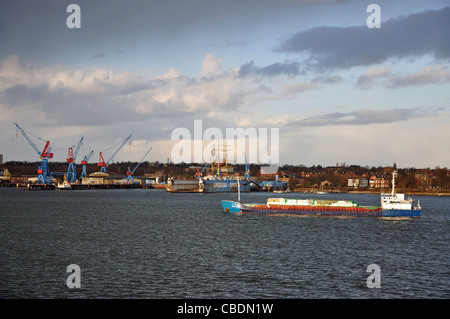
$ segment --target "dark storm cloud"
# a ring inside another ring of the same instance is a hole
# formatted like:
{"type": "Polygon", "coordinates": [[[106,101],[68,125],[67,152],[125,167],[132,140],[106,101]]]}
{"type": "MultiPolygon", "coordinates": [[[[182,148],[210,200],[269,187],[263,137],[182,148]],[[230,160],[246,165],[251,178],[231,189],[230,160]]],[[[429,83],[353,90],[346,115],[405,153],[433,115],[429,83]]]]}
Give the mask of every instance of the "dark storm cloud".
{"type": "Polygon", "coordinates": [[[381,63],[391,58],[398,58],[415,57],[431,53],[437,59],[450,60],[450,7],[439,10],[430,10],[396,18],[381,23],[381,29],[371,29],[366,26],[346,27],[319,27],[300,32],[284,41],[276,50],[282,52],[309,53],[309,57],[306,62],[308,66],[321,69],[334,68],[348,68],[356,66],[364,66],[381,63]]]}
{"type": "MultiPolygon", "coordinates": [[[[120,0],[79,0],[75,1],[65,0],[47,0],[43,1],[28,0],[0,1],[0,59],[13,54],[19,54],[25,61],[44,63],[49,61],[63,63],[96,56],[100,53],[106,54],[109,59],[112,52],[133,52],[147,45],[156,50],[208,33],[217,35],[221,33],[232,34],[241,27],[246,28],[247,24],[255,25],[266,24],[269,18],[281,10],[293,12],[301,7],[338,3],[342,1],[330,0],[281,0],[277,1],[269,0],[248,1],[226,0],[210,0],[206,1],[190,0],[153,1],[135,0],[126,1],[120,0]],[[65,23],[71,13],[66,12],[67,6],[75,2],[81,8],[81,29],[69,29],[65,23]]],[[[251,38],[227,37],[227,43],[249,44],[256,39],[253,34],[251,38]]],[[[214,36],[212,41],[217,41],[214,36]]]]}
{"type": "Polygon", "coordinates": [[[48,60],[53,61],[61,59],[65,56],[78,59],[86,53],[86,57],[100,58],[98,50],[108,50],[101,53],[131,50],[143,42],[160,44],[161,39],[169,39],[176,41],[193,27],[198,26],[202,13],[194,10],[199,6],[191,7],[193,0],[171,2],[161,1],[143,1],[137,0],[127,1],[119,0],[101,1],[79,0],[75,1],[53,0],[40,1],[28,0],[19,1],[3,1],[0,5],[0,58],[15,54],[20,54],[21,58],[42,62],[48,60]],[[72,3],[77,3],[81,9],[81,29],[69,29],[65,23],[70,14],[66,12],[67,6],[72,3]]]}

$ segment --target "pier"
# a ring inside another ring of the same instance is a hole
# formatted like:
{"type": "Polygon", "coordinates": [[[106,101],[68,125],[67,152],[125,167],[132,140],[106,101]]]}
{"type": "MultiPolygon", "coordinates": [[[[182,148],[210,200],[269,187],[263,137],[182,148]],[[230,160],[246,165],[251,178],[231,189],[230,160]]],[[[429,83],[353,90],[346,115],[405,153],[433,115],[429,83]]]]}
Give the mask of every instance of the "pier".
{"type": "Polygon", "coordinates": [[[154,187],[150,184],[89,184],[73,184],[68,188],[58,188],[55,184],[50,185],[42,184],[20,183],[1,183],[0,187],[13,187],[19,190],[37,191],[60,190],[68,191],[75,190],[83,190],[106,189],[150,189],[157,188],[159,187],[154,187]]]}

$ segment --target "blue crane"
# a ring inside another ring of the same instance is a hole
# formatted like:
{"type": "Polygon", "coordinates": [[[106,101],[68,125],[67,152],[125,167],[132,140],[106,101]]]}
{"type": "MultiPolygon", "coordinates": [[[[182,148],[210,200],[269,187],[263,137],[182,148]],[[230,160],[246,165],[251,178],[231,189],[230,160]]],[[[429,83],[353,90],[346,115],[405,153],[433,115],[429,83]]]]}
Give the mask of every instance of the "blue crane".
{"type": "Polygon", "coordinates": [[[44,149],[41,152],[38,148],[28,135],[17,123],[13,122],[13,123],[36,152],[40,157],[42,161],[40,166],[38,166],[38,173],[37,184],[43,184],[50,185],[53,183],[52,179],[52,175],[49,170],[48,160],[54,157],[51,151],[50,142],[43,139],[34,135],[37,138],[41,140],[46,142],[44,149]]]}
{"type": "Polygon", "coordinates": [[[131,172],[130,167],[128,167],[127,176],[127,182],[128,184],[132,184],[133,182],[133,175],[135,171],[139,166],[151,150],[152,148],[151,146],[150,148],[145,154],[138,164],[137,165],[131,172]]]}
{"type": "Polygon", "coordinates": [[[93,149],[89,154],[85,155],[83,161],[82,159],[81,163],[83,166],[82,172],[80,176],[80,179],[87,176],[86,167],[87,164],[91,157],[94,153],[93,149]]]}
{"type": "Polygon", "coordinates": [[[206,163],[201,171],[200,171],[197,169],[196,175],[197,179],[201,179],[203,175],[203,173],[207,167],[208,167],[209,163],[206,163]]]}
{"type": "Polygon", "coordinates": [[[250,176],[250,167],[248,162],[247,161],[246,155],[244,152],[245,160],[245,169],[244,176],[246,180],[249,180],[250,176]]]}
{"type": "Polygon", "coordinates": [[[261,189],[262,187],[262,185],[250,176],[250,166],[247,160],[246,154],[244,152],[245,160],[245,171],[244,176],[245,180],[246,180],[254,184],[257,188],[261,189]]]}
{"type": "Polygon", "coordinates": [[[96,164],[101,167],[101,172],[107,172],[107,167],[111,161],[121,149],[130,138],[131,138],[132,134],[126,138],[121,142],[119,147],[117,149],[105,163],[105,161],[103,157],[102,152],[99,152],[99,162],[96,164]]]}
{"type": "Polygon", "coordinates": [[[71,183],[75,183],[77,178],[76,167],[75,163],[80,147],[83,142],[84,137],[82,137],[79,142],[74,153],[73,148],[74,147],[70,147],[68,150],[68,157],[66,160],[69,164],[67,173],[66,174],[66,178],[67,182],[71,183]]]}
{"type": "MultiPolygon", "coordinates": [[[[197,179],[201,179],[203,175],[203,173],[206,169],[208,167],[209,163],[206,163],[201,171],[198,170],[198,168],[196,174],[197,179]]],[[[211,151],[211,171],[212,169],[212,159],[215,154],[215,146],[213,143],[211,151]]]]}

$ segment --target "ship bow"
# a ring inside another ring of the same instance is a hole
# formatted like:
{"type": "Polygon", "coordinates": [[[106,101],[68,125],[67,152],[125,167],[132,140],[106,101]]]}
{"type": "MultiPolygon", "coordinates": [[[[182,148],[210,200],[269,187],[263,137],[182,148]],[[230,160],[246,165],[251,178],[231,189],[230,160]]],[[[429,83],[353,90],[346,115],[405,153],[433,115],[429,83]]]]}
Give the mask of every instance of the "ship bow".
{"type": "Polygon", "coordinates": [[[222,200],[221,202],[224,212],[231,213],[237,213],[241,211],[241,204],[238,202],[234,201],[222,200]]]}

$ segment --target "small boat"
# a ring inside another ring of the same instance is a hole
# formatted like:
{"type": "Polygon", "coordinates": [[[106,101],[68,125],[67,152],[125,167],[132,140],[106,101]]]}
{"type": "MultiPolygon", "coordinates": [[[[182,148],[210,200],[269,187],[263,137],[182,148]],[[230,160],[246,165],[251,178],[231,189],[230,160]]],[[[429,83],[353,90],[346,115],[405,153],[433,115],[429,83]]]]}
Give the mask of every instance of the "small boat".
{"type": "Polygon", "coordinates": [[[242,203],[239,196],[238,201],[222,200],[221,202],[224,212],[231,213],[241,213],[262,214],[277,215],[281,214],[286,215],[301,215],[324,216],[341,216],[364,217],[421,217],[421,211],[420,202],[417,206],[413,206],[413,199],[404,199],[404,194],[395,194],[395,178],[398,173],[394,172],[393,177],[393,186],[392,193],[388,194],[381,194],[381,206],[362,206],[350,200],[334,200],[312,199],[269,198],[265,204],[251,203],[242,203]]]}
{"type": "Polygon", "coordinates": [[[71,189],[71,185],[65,178],[63,182],[58,182],[58,185],[57,183],[56,188],[62,190],[66,190],[71,189]]]}
{"type": "Polygon", "coordinates": [[[326,194],[328,193],[323,190],[323,185],[321,185],[321,190],[316,192],[316,194],[321,194],[319,195],[326,194]]]}

